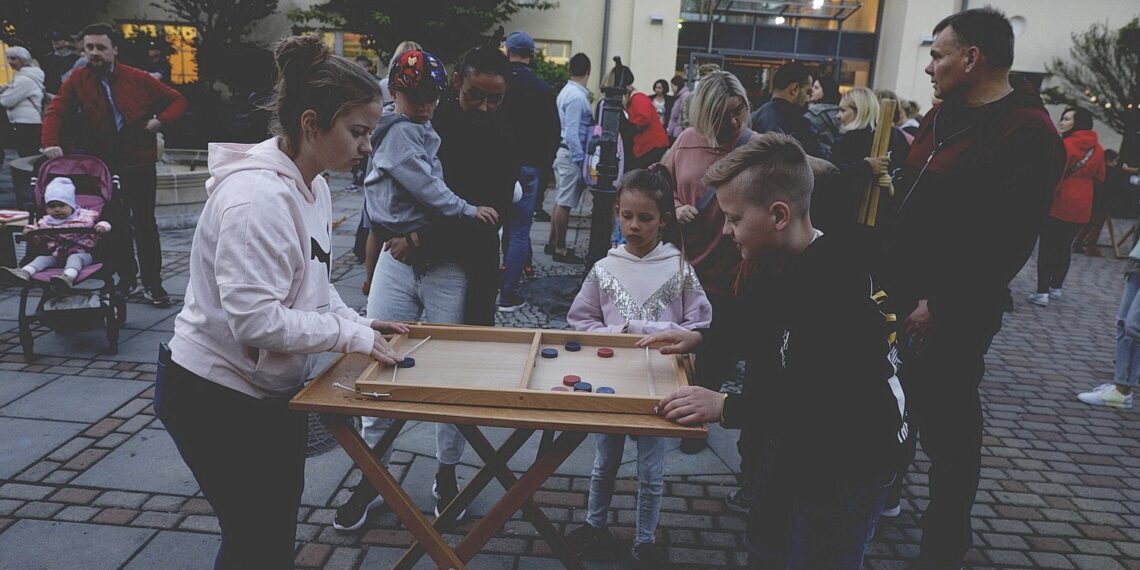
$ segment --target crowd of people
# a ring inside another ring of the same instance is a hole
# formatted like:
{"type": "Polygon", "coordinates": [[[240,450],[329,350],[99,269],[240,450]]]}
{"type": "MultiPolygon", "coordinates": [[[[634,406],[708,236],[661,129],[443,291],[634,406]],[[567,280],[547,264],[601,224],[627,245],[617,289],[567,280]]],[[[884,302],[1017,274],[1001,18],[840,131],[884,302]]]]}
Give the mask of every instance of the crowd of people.
{"type": "MultiPolygon", "coordinates": [[[[972,543],[971,511],[981,472],[983,359],[1013,300],[1008,285],[1030,256],[1040,236],[1038,289],[1028,300],[1041,307],[1060,297],[1072,248],[1098,236],[1104,208],[1094,207],[1093,191],[1116,156],[1100,148],[1087,110],[1066,108],[1056,129],[1033,89],[1009,83],[1015,36],[1005,15],[988,7],[949,15],[934,28],[928,73],[938,104],[926,114],[888,91],[848,88],[798,62],[784,64],[771,77],[771,99],[755,109],[736,75],[703,65],[698,82],[657,80],[643,93],[632,70],[615,66],[602,85],[624,88],[614,248],[589,269],[567,317],[571,328],[643,335],[639,346],[663,346],[662,353],[696,352],[696,383],[662,399],[662,416],[682,424],[717,422],[740,429],[741,487],[725,497],[729,507],[746,514],[750,564],[756,568],[858,568],[880,518],[899,515],[902,485],[919,440],[930,460],[930,501],[922,516],[921,564],[928,569],[958,568],[972,543]],[[879,193],[877,226],[856,223],[864,193],[879,193]],[[721,393],[742,359],[747,364],[743,395],[721,393]],[[886,129],[889,153],[876,157],[873,140],[886,129]],[[882,102],[897,105],[889,124],[880,124],[882,102]]],[[[499,46],[474,46],[451,70],[426,47],[407,40],[396,49],[382,82],[364,62],[337,57],[315,36],[292,36],[277,44],[273,136],[258,144],[210,144],[209,197],[194,235],[189,286],[169,346],[162,349],[155,409],[217,514],[223,537],[217,567],[289,566],[303,479],[306,422],[284,405],[310,375],[320,352],[361,353],[391,365],[398,359],[383,334],[407,331],[401,320],[493,326],[496,313],[524,306],[520,285],[531,257],[530,225],[550,169],[556,194],[546,251],[557,263],[584,263],[565,239],[569,220],[589,181],[605,100],[590,104],[591,60],[581,52],[569,59],[569,81],[557,94],[534,73],[535,42],[526,32],[514,32],[499,46]],[[322,172],[355,170],[365,203],[361,224],[367,304],[363,318],[346,306],[330,282],[331,194],[322,172]]],[[[23,47],[5,53],[18,78],[1,94],[22,152],[95,154],[120,177],[130,231],[139,254],[122,263],[121,282],[129,289],[140,272],[145,296],[157,304],[170,303],[159,276],[161,252],[154,220],[155,133],[185,112],[186,100],[163,82],[162,71],[145,71],[116,62],[118,37],[110,27],[95,24],[81,31],[84,65],[61,43],[41,70],[23,47]]],[[[627,556],[642,568],[662,568],[668,559],[655,536],[667,469],[662,439],[637,436],[637,528],[627,556]]],[[[1119,319],[1116,379],[1079,397],[1089,403],[1129,408],[1140,374],[1140,250],[1130,267],[1119,319]]],[[[585,520],[567,539],[581,553],[613,550],[609,510],[625,437],[598,436],[585,520]]],[[[436,515],[460,492],[456,470],[466,442],[455,425],[436,424],[436,515]]],[[[364,481],[335,514],[335,529],[355,532],[384,500],[364,481]]],[[[75,218],[74,191],[59,187],[46,224],[75,218]]],[[[362,437],[375,447],[392,421],[363,417],[362,437]]],[[[38,259],[14,272],[34,272],[50,261],[38,259]]],[[[698,453],[705,442],[685,440],[683,452],[698,453]]],[[[67,268],[90,260],[70,255],[67,268]]]]}

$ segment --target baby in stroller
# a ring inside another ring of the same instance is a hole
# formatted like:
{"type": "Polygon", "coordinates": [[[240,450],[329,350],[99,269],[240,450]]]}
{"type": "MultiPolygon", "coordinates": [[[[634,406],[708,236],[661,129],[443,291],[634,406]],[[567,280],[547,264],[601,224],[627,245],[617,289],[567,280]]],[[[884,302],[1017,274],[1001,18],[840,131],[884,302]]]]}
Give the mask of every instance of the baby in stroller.
{"type": "Polygon", "coordinates": [[[51,284],[58,289],[70,289],[82,269],[93,262],[92,252],[100,235],[111,231],[111,224],[99,219],[100,214],[96,211],[79,207],[76,198],[75,186],[71,179],[61,176],[51,180],[46,187],[44,196],[45,216],[25,228],[24,233],[34,245],[49,251],[50,255],[37,256],[25,266],[17,268],[1,268],[22,282],[29,282],[34,274],[49,268],[64,267],[63,273],[51,278],[51,284]],[[93,229],[97,233],[81,232],[70,233],[54,231],[46,232],[41,230],[58,230],[67,228],[78,228],[93,229]]]}

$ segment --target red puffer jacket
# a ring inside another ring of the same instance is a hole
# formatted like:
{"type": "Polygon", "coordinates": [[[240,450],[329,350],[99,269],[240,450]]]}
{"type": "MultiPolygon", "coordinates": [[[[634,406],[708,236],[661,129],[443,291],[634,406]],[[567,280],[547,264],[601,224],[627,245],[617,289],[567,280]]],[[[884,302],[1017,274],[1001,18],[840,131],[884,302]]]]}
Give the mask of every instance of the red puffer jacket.
{"type": "Polygon", "coordinates": [[[86,66],[75,70],[44,113],[42,132],[42,147],[62,146],[66,152],[83,151],[99,157],[115,172],[116,168],[146,166],[157,161],[156,135],[143,129],[150,119],[156,118],[166,126],[181,117],[187,108],[187,99],[177,91],[138,69],[116,62],[109,81],[116,106],[123,118],[124,126],[120,132],[116,130],[114,117],[101,79],[86,66]],[[63,131],[72,136],[65,137],[63,131]]]}
{"type": "Polygon", "coordinates": [[[1103,148],[1099,145],[1096,132],[1091,130],[1079,130],[1071,133],[1063,139],[1066,152],[1065,174],[1056,187],[1048,216],[1059,220],[1075,223],[1088,223],[1091,218],[1094,184],[1103,184],[1106,173],[1106,167],[1103,148]],[[1088,154],[1088,160],[1078,168],[1077,167],[1088,154]]]}

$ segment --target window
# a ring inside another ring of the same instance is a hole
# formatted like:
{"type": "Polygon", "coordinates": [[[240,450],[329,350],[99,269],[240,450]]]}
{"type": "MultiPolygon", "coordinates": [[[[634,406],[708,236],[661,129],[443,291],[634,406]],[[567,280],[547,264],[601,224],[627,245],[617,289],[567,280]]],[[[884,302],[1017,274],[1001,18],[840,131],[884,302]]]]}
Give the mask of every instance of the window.
{"type": "Polygon", "coordinates": [[[131,38],[141,35],[145,35],[157,38],[162,37],[171,45],[173,52],[167,57],[171,67],[171,81],[175,84],[185,84],[198,82],[198,69],[195,42],[197,38],[197,28],[188,25],[145,22],[128,22],[121,25],[122,33],[125,38],[131,38]]]}
{"type": "Polygon", "coordinates": [[[375,60],[376,54],[371,50],[366,48],[364,44],[365,36],[361,34],[339,31],[322,31],[321,37],[328,48],[336,54],[351,59],[361,55],[367,57],[371,60],[375,60]]]}
{"type": "Polygon", "coordinates": [[[535,46],[536,50],[542,52],[547,60],[553,63],[563,65],[568,64],[571,55],[571,42],[567,41],[549,40],[535,40],[535,46]]]}

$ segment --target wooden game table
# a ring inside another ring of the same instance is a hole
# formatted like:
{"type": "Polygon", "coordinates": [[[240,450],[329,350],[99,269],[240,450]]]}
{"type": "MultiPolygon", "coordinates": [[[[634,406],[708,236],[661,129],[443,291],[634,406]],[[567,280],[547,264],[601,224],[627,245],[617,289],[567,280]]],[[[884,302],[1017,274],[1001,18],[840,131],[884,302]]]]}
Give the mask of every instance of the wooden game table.
{"type": "MultiPolygon", "coordinates": [[[[344,355],[309,384],[290,402],[290,409],[321,413],[327,426],[357,466],[412,535],[415,540],[394,568],[412,568],[425,553],[441,568],[463,569],[519,508],[568,568],[584,568],[561,534],[531,498],[541,485],[591,433],[691,438],[707,438],[707,427],[685,427],[648,413],[620,413],[526,407],[511,407],[509,400],[504,404],[488,405],[485,400],[476,399],[477,404],[430,403],[407,401],[390,401],[346,389],[375,368],[373,359],[363,355],[344,355]],[[389,449],[408,420],[455,424],[485,464],[434,522],[430,523],[379,458],[389,449]],[[456,518],[494,478],[507,491],[454,549],[445,542],[439,531],[453,524],[456,518]],[[396,420],[373,449],[369,447],[352,424],[353,416],[387,417],[396,420]],[[536,430],[544,432],[533,465],[519,478],[506,465],[536,430]],[[513,432],[497,450],[480,430],[481,426],[513,428],[513,432]]],[[[464,335],[479,331],[479,327],[453,327],[467,331],[464,335]]],[[[505,329],[485,328],[485,334],[492,336],[505,329]]],[[[691,378],[692,369],[686,358],[685,376],[691,378]]]]}

